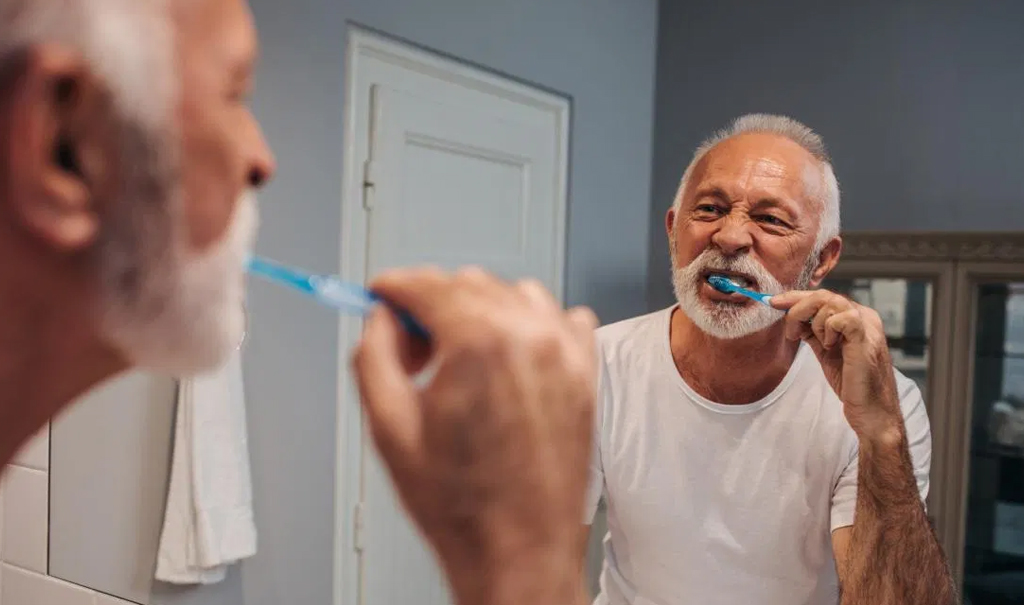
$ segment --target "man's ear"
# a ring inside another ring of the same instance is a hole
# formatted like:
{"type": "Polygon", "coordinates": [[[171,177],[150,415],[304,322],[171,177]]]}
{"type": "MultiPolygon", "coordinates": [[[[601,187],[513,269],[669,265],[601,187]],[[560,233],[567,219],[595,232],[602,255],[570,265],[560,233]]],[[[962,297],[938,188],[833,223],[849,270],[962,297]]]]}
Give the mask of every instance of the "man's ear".
{"type": "Polygon", "coordinates": [[[102,200],[109,198],[116,139],[113,128],[113,109],[105,90],[88,69],[85,61],[79,54],[52,46],[41,46],[27,53],[9,98],[7,156],[10,172],[7,204],[16,222],[32,236],[50,246],[68,252],[86,249],[94,243],[99,230],[102,200]]]}
{"type": "Polygon", "coordinates": [[[827,276],[835,267],[840,259],[842,248],[842,242],[841,238],[837,236],[828,242],[819,254],[818,259],[818,263],[812,274],[810,286],[815,288],[819,286],[827,276]]]}

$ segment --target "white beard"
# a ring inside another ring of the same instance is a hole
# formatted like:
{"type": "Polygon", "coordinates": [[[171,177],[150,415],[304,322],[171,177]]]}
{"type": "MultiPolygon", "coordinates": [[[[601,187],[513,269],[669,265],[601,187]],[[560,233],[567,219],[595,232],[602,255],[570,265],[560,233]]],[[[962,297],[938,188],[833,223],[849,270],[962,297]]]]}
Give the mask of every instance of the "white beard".
{"type": "Polygon", "coordinates": [[[702,298],[700,292],[704,274],[710,270],[731,271],[748,274],[756,280],[759,291],[768,294],[778,294],[791,289],[806,289],[816,264],[817,254],[812,255],[795,283],[787,287],[782,284],[762,265],[748,255],[728,257],[715,248],[708,248],[685,267],[679,267],[674,257],[675,246],[673,245],[672,273],[674,292],[681,309],[699,329],[713,337],[721,339],[736,339],[767,329],[784,317],[784,313],[759,303],[739,304],[702,298]]]}
{"type": "MultiPolygon", "coordinates": [[[[251,252],[258,221],[258,212],[254,196],[250,191],[238,201],[231,222],[222,240],[200,254],[187,250],[182,224],[169,230],[169,244],[161,252],[159,231],[155,245],[147,242],[125,242],[107,247],[112,252],[103,258],[107,286],[103,314],[103,327],[108,338],[137,366],[178,376],[185,376],[218,368],[241,343],[246,327],[244,304],[245,288],[245,266],[251,252]]],[[[141,227],[159,222],[159,217],[151,216],[142,221],[141,227]]]]}

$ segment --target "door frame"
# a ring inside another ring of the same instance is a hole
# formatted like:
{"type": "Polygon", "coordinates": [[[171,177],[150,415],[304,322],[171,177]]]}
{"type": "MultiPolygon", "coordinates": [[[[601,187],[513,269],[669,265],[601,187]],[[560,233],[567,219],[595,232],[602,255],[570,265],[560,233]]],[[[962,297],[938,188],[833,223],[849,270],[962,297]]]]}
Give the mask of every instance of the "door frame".
{"type": "MultiPolygon", "coordinates": [[[[558,133],[555,234],[555,276],[551,294],[563,305],[565,291],[569,192],[572,100],[568,95],[414,44],[398,40],[352,23],[346,23],[345,85],[339,277],[354,283],[367,283],[368,216],[364,206],[364,164],[369,155],[370,131],[360,129],[363,112],[369,113],[370,86],[363,86],[364,62],[368,57],[447,80],[478,91],[494,93],[554,113],[558,124],[558,133]]],[[[333,605],[353,605],[362,603],[359,547],[359,502],[363,489],[363,466],[361,460],[365,440],[357,392],[348,368],[348,357],[362,330],[361,318],[340,316],[338,325],[339,367],[337,385],[333,605]]]]}
{"type": "Polygon", "coordinates": [[[963,404],[950,407],[949,454],[949,511],[954,548],[948,554],[953,572],[958,582],[962,585],[964,562],[963,553],[966,541],[966,516],[969,494],[971,431],[973,416],[974,358],[976,350],[975,333],[977,326],[977,286],[986,282],[1011,281],[1024,281],[1024,262],[974,261],[958,264],[956,272],[954,344],[950,376],[954,400],[963,404]]]}
{"type": "Polygon", "coordinates": [[[844,245],[843,254],[833,276],[848,277],[929,277],[935,280],[935,298],[932,316],[932,340],[930,344],[928,409],[933,441],[929,511],[958,586],[962,586],[969,468],[969,458],[976,294],[973,286],[986,279],[999,280],[1024,279],[1024,232],[856,232],[843,234],[844,245]]]}

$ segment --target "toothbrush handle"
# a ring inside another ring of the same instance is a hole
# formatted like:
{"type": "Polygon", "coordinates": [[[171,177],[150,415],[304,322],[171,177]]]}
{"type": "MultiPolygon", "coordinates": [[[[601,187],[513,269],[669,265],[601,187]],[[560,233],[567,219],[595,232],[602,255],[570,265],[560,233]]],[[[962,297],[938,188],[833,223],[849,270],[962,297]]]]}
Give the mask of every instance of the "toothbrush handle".
{"type": "Polygon", "coordinates": [[[395,308],[389,305],[396,313],[403,327],[413,336],[425,342],[430,342],[430,336],[426,329],[409,314],[406,312],[395,308]]]}
{"type": "Polygon", "coordinates": [[[428,331],[407,312],[392,305],[374,293],[369,292],[369,297],[374,301],[385,305],[395,313],[402,325],[409,334],[426,342],[430,342],[430,336],[428,331]]]}

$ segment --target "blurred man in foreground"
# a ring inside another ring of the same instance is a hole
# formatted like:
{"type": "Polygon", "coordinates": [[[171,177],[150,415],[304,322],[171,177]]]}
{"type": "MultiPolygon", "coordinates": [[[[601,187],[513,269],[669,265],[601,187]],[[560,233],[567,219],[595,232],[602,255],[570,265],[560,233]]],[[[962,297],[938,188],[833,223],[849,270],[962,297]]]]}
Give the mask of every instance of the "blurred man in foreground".
{"type": "Polygon", "coordinates": [[[0,151],[0,309],[3,319],[0,359],[4,412],[3,459],[67,403],[97,383],[133,365],[175,374],[186,374],[218,365],[239,342],[244,328],[244,265],[256,228],[256,207],[250,192],[273,175],[273,159],[245,102],[251,83],[256,43],[250,15],[242,1],[66,0],[4,0],[0,6],[0,125],[4,143],[0,151]]]}
{"type": "MultiPolygon", "coordinates": [[[[257,224],[252,192],[274,174],[273,158],[247,105],[258,44],[245,0],[0,0],[0,327],[0,463],[7,463],[24,441],[90,387],[133,366],[181,375],[217,367],[240,341],[244,327],[244,266],[257,224]]],[[[372,430],[407,507],[439,554],[460,604],[567,603],[574,593],[573,549],[582,528],[570,521],[581,515],[595,385],[592,314],[584,310],[566,313],[536,284],[507,285],[472,269],[456,277],[432,271],[391,274],[375,284],[380,293],[412,311],[433,334],[432,350],[406,340],[389,314],[380,310],[370,320],[355,364],[372,430]],[[429,359],[438,361],[436,377],[423,391],[415,389],[409,377],[429,359]]]]}

